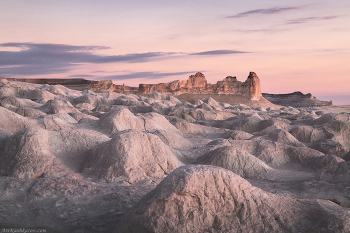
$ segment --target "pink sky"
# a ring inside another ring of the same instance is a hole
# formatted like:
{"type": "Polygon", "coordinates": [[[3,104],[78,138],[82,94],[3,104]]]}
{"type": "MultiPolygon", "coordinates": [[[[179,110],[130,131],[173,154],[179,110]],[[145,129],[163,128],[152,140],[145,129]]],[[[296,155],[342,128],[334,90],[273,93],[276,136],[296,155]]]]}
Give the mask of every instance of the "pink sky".
{"type": "Polygon", "coordinates": [[[251,70],[256,72],[261,79],[263,92],[272,93],[285,93],[299,91],[326,98],[337,95],[343,95],[341,104],[347,103],[346,96],[350,96],[350,42],[350,1],[277,1],[231,1],[227,0],[217,1],[202,0],[190,1],[166,1],[154,0],[144,1],[78,0],[72,1],[32,0],[0,1],[0,76],[22,78],[62,78],[111,79],[117,84],[136,86],[140,83],[157,83],[180,79],[184,79],[198,71],[203,72],[210,83],[215,83],[229,75],[236,76],[241,81],[245,80],[251,70]]]}

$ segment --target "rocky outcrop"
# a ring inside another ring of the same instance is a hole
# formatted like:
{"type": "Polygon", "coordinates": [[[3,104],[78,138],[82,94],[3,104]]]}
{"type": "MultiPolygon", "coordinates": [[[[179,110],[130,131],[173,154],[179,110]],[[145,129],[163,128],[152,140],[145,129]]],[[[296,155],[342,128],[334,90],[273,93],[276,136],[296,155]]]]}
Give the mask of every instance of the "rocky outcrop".
{"type": "Polygon", "coordinates": [[[215,84],[208,84],[204,76],[200,71],[194,75],[191,75],[188,80],[178,80],[167,83],[151,84],[139,84],[139,94],[150,94],[154,92],[157,92],[175,95],[179,95],[187,93],[194,94],[232,94],[249,98],[251,100],[259,100],[261,97],[261,89],[260,80],[255,72],[250,72],[249,76],[245,82],[241,82],[236,79],[236,77],[228,76],[223,81],[219,81],[215,84]]]}
{"type": "Polygon", "coordinates": [[[62,162],[53,154],[49,145],[49,131],[39,128],[26,128],[13,135],[6,144],[3,152],[0,157],[0,176],[8,176],[18,178],[35,179],[41,177],[60,177],[65,176],[73,178],[79,178],[79,175],[75,174],[62,164],[62,162]]]}
{"type": "Polygon", "coordinates": [[[348,210],[326,200],[316,200],[298,199],[276,195],[266,192],[251,185],[247,181],[227,170],[212,166],[189,166],[178,168],[161,182],[156,188],[146,195],[124,216],[119,227],[114,232],[170,232],[174,233],[195,232],[346,232],[350,230],[350,214],[348,210]]]}
{"type": "MultiPolygon", "coordinates": [[[[227,76],[225,79],[214,84],[207,83],[205,76],[200,71],[194,75],[189,76],[188,80],[177,80],[166,83],[152,84],[140,84],[139,87],[133,87],[122,85],[115,85],[112,80],[104,80],[96,81],[79,78],[73,79],[27,79],[7,78],[1,80],[16,81],[38,84],[61,85],[74,90],[90,90],[98,93],[109,92],[114,92],[127,94],[131,93],[135,93],[143,95],[149,95],[156,92],[173,95],[183,101],[193,102],[192,100],[211,97],[204,95],[209,95],[218,101],[232,104],[239,103],[245,103],[251,106],[256,105],[248,100],[258,100],[261,102],[267,102],[267,105],[271,103],[277,105],[297,107],[309,107],[332,106],[333,101],[322,101],[318,99],[310,94],[304,94],[298,91],[293,93],[285,94],[275,94],[261,93],[261,87],[260,80],[255,72],[251,72],[245,82],[239,82],[235,76],[227,76]],[[190,93],[190,96],[185,95],[190,93]]],[[[2,94],[8,90],[3,88],[0,92],[2,94]]],[[[36,100],[41,99],[36,96],[30,99],[36,100]]],[[[38,96],[38,93],[33,93],[34,95],[38,96]]],[[[40,97],[44,93],[39,93],[40,97]]],[[[52,98],[43,98],[45,99],[53,99],[52,98]]]]}
{"type": "Polygon", "coordinates": [[[90,89],[90,91],[97,92],[99,92],[112,91],[116,89],[116,85],[114,84],[113,84],[112,80],[109,80],[108,79],[99,81],[98,82],[94,87],[90,89]]]}
{"type": "Polygon", "coordinates": [[[88,90],[99,93],[104,92],[113,91],[111,92],[124,93],[133,93],[137,91],[139,89],[136,87],[125,86],[125,84],[121,85],[115,85],[112,81],[112,80],[107,79],[105,80],[97,81],[93,81],[96,82],[93,87],[88,90]]]}
{"type": "Polygon", "coordinates": [[[274,94],[262,93],[262,96],[274,104],[286,106],[299,107],[311,107],[328,106],[332,106],[334,102],[330,101],[322,101],[313,96],[309,93],[308,94],[304,94],[301,92],[297,91],[292,93],[286,94],[274,94]]]}
{"type": "Polygon", "coordinates": [[[82,91],[83,90],[90,90],[96,92],[105,92],[112,91],[120,93],[129,93],[135,92],[139,89],[136,87],[131,87],[123,85],[117,85],[113,84],[112,80],[107,79],[105,80],[98,81],[92,80],[87,80],[82,78],[64,79],[30,79],[10,78],[6,78],[6,80],[11,81],[25,82],[35,84],[61,85],[70,88],[70,89],[82,91]]]}

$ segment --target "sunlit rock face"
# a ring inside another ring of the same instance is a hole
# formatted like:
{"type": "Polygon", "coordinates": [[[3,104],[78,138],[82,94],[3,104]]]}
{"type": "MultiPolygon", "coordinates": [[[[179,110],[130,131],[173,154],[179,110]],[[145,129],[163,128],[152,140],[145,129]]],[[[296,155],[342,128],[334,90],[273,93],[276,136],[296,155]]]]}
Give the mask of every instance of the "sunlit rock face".
{"type": "Polygon", "coordinates": [[[259,100],[261,96],[261,89],[260,80],[254,72],[250,72],[249,76],[245,82],[241,82],[236,79],[236,77],[228,76],[223,81],[219,81],[215,84],[208,83],[203,73],[199,72],[194,75],[192,75],[186,80],[178,80],[167,83],[151,84],[139,84],[139,94],[150,94],[154,92],[157,92],[175,95],[179,95],[187,93],[192,94],[233,94],[241,96],[246,97],[252,100],[259,100]]]}
{"type": "MultiPolygon", "coordinates": [[[[330,101],[323,101],[316,98],[316,97],[309,93],[308,94],[304,94],[300,91],[296,91],[296,92],[285,94],[274,94],[262,93],[262,96],[272,103],[274,104],[286,106],[299,107],[313,107],[328,106],[332,106],[334,102],[330,101]]],[[[319,114],[321,113],[320,111],[319,114]]]]}

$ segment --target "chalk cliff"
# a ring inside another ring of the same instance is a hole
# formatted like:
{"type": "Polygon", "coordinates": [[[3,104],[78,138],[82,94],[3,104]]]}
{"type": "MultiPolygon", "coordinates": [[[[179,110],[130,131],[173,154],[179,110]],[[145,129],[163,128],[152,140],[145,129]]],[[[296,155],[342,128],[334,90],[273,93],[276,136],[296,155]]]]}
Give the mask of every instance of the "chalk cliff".
{"type": "Polygon", "coordinates": [[[274,94],[262,93],[263,97],[267,99],[269,101],[275,104],[279,105],[297,107],[313,107],[328,106],[332,106],[334,102],[330,101],[323,101],[319,100],[315,97],[309,93],[307,94],[303,94],[302,92],[298,91],[296,92],[285,94],[274,94]]]}
{"type": "Polygon", "coordinates": [[[261,93],[261,89],[260,80],[255,72],[250,72],[249,76],[245,82],[241,82],[236,79],[236,77],[228,76],[223,81],[219,81],[215,84],[211,84],[207,82],[204,75],[200,72],[199,72],[194,75],[189,76],[188,80],[178,80],[166,83],[152,84],[139,84],[139,94],[150,94],[154,92],[158,92],[166,94],[179,95],[187,93],[194,94],[232,94],[241,96],[246,97],[252,100],[258,100],[262,97],[261,93]]]}

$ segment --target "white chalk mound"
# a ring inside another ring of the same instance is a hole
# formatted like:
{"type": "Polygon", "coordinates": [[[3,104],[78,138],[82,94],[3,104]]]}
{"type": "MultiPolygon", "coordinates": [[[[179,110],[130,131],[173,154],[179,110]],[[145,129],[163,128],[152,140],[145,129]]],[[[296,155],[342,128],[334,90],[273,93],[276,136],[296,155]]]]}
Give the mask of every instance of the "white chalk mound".
{"type": "Polygon", "coordinates": [[[66,176],[78,178],[79,176],[70,171],[67,167],[63,165],[59,159],[53,154],[49,145],[49,138],[48,131],[40,128],[26,128],[13,135],[7,142],[0,159],[0,174],[3,176],[9,176],[19,178],[23,178],[32,179],[40,177],[55,177],[66,176]]]}
{"type": "Polygon", "coordinates": [[[143,197],[126,215],[121,222],[119,227],[113,232],[170,232],[174,233],[193,232],[327,232],[329,228],[334,232],[345,232],[350,230],[350,212],[328,201],[317,200],[301,200],[279,196],[263,191],[251,185],[245,180],[226,169],[210,166],[197,165],[178,168],[161,182],[155,189],[143,197]]]}
{"type": "Polygon", "coordinates": [[[162,142],[158,136],[148,133],[134,131],[123,133],[124,134],[117,135],[109,141],[95,147],[87,159],[84,166],[83,175],[105,180],[109,182],[118,181],[125,181],[133,185],[143,179],[158,179],[162,178],[176,168],[182,165],[182,164],[175,156],[166,145],[162,142]]]}

